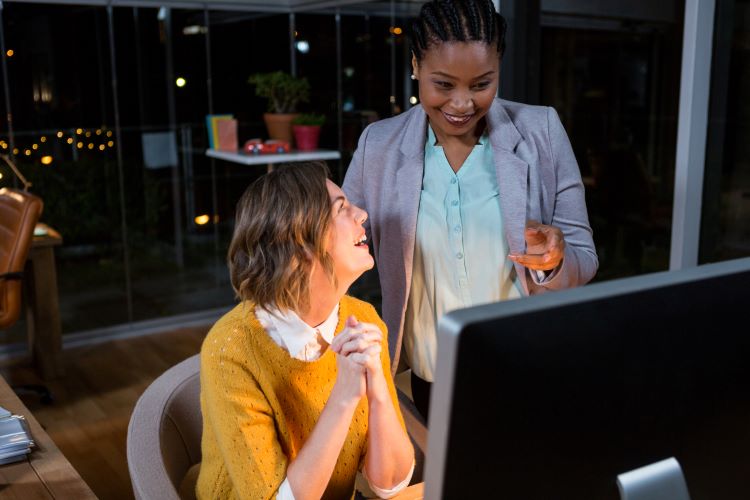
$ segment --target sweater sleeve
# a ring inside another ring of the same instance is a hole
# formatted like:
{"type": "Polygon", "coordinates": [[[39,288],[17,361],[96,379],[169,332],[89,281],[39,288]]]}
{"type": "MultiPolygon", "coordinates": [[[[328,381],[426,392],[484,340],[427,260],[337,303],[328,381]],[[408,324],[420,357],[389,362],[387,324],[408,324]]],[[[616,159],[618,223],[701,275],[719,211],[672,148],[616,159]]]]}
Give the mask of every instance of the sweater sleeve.
{"type": "Polygon", "coordinates": [[[549,108],[547,113],[549,145],[553,158],[557,184],[554,213],[551,223],[562,230],[566,245],[562,265],[540,284],[549,289],[558,289],[569,288],[585,284],[592,279],[598,267],[598,260],[589,223],[585,200],[584,189],[575,155],[563,126],[554,108],[549,108]]]}
{"type": "Polygon", "coordinates": [[[201,352],[201,388],[203,400],[203,417],[212,429],[218,449],[234,489],[239,498],[258,499],[273,499],[286,476],[288,460],[278,440],[273,413],[268,401],[250,368],[251,358],[243,350],[239,349],[228,340],[224,343],[215,343],[201,352]]]}
{"type": "Polygon", "coordinates": [[[391,375],[391,361],[388,348],[388,331],[386,326],[372,305],[365,303],[367,311],[362,320],[377,325],[383,335],[383,339],[381,345],[381,361],[386,380],[391,398],[399,420],[403,428],[407,429],[399,406],[398,397],[393,377],[391,375]]]}

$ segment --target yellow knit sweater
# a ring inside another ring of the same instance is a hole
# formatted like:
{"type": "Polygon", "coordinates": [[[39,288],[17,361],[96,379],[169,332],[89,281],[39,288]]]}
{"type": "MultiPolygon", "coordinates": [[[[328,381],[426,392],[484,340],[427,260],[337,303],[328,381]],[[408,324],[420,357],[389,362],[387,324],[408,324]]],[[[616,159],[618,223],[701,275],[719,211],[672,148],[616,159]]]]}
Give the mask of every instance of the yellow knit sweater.
{"type": "MultiPolygon", "coordinates": [[[[215,324],[204,341],[201,351],[201,408],[203,417],[202,460],[196,491],[198,499],[223,499],[232,498],[263,499],[274,498],[285,477],[288,464],[295,458],[310,434],[321,413],[335,382],[337,372],[335,354],[329,349],[317,361],[307,362],[295,359],[271,339],[255,317],[253,303],[246,302],[238,305],[215,324]]],[[[348,434],[323,498],[330,499],[352,498],[356,473],[361,467],[366,449],[368,414],[367,399],[363,398],[356,409],[348,434]]],[[[346,295],[341,301],[336,334],[342,331],[347,317],[353,314],[359,321],[377,324],[383,333],[381,360],[396,411],[403,425],[390,370],[386,328],[372,306],[346,295]]]]}

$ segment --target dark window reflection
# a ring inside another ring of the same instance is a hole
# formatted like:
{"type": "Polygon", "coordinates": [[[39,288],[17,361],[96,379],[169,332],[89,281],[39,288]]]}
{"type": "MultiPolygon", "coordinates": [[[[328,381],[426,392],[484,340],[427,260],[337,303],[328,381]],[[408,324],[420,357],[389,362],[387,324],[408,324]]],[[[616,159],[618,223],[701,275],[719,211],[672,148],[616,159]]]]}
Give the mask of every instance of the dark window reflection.
{"type": "MultiPolygon", "coordinates": [[[[206,114],[232,114],[238,119],[238,143],[255,137],[268,138],[262,118],[267,102],[255,96],[247,77],[256,72],[291,71],[289,15],[263,12],[210,11],[208,24],[203,10],[123,7],[112,8],[115,60],[110,55],[110,29],[107,9],[99,6],[10,3],[3,8],[11,102],[13,107],[17,161],[46,204],[42,220],[60,231],[65,243],[57,250],[58,284],[64,334],[231,306],[233,299],[224,260],[234,224],[235,204],[246,187],[266,171],[264,166],[252,167],[207,159],[206,114]],[[119,105],[120,138],[116,135],[115,102],[119,105]],[[112,81],[113,64],[118,78],[116,99],[112,81]],[[210,30],[210,55],[205,43],[210,30]]],[[[408,98],[403,83],[408,56],[402,22],[357,11],[341,13],[341,74],[343,119],[338,133],[336,24],[334,12],[297,14],[294,41],[298,75],[309,79],[313,89],[310,102],[301,106],[299,111],[322,113],[327,116],[320,147],[343,150],[343,161],[330,163],[335,180],[339,181],[363,128],[372,121],[404,110],[408,98]]],[[[0,120],[0,149],[12,153],[6,121],[0,120]]],[[[25,326],[22,320],[2,342],[24,341],[25,326]]],[[[360,295],[376,295],[377,283],[358,284],[360,295]]],[[[0,165],[0,186],[14,185],[12,175],[0,165]]],[[[4,89],[0,89],[0,109],[4,109],[4,89]]]]}
{"type": "Polygon", "coordinates": [[[565,125],[580,165],[586,188],[588,210],[600,261],[599,280],[668,269],[680,71],[681,43],[681,17],[670,23],[631,20],[594,23],[589,19],[566,20],[565,26],[543,26],[541,32],[541,102],[555,107],[565,125]]]}
{"type": "Polygon", "coordinates": [[[700,262],[708,262],[750,256],[750,63],[750,0],[719,0],[716,7],[716,12],[711,90],[702,219],[700,262]]]}

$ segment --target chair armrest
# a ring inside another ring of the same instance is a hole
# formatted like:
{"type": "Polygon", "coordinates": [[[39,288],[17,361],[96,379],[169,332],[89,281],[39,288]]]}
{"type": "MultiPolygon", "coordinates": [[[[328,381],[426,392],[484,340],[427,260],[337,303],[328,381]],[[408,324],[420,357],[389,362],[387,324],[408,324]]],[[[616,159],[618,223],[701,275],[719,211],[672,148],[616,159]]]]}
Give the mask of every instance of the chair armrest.
{"type": "Polygon", "coordinates": [[[4,279],[9,280],[19,280],[23,278],[23,273],[21,272],[10,272],[12,273],[8,273],[0,274],[0,280],[4,279]]]}

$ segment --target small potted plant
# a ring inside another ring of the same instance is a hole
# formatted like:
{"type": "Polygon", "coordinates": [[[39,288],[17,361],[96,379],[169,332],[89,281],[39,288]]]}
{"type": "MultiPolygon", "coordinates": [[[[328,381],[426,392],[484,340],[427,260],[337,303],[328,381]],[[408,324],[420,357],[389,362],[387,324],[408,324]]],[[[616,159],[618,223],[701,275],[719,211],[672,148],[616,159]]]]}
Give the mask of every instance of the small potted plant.
{"type": "Polygon", "coordinates": [[[255,92],[257,96],[268,99],[268,112],[263,115],[271,139],[280,140],[292,143],[292,133],[291,122],[297,115],[297,104],[301,102],[307,102],[309,98],[309,84],[306,78],[297,78],[285,72],[278,71],[270,73],[258,73],[250,76],[248,82],[255,86],[255,92]]]}
{"type": "Polygon", "coordinates": [[[292,122],[297,149],[301,151],[309,151],[318,149],[318,145],[321,128],[326,119],[324,115],[311,113],[312,114],[299,114],[292,122]]]}

